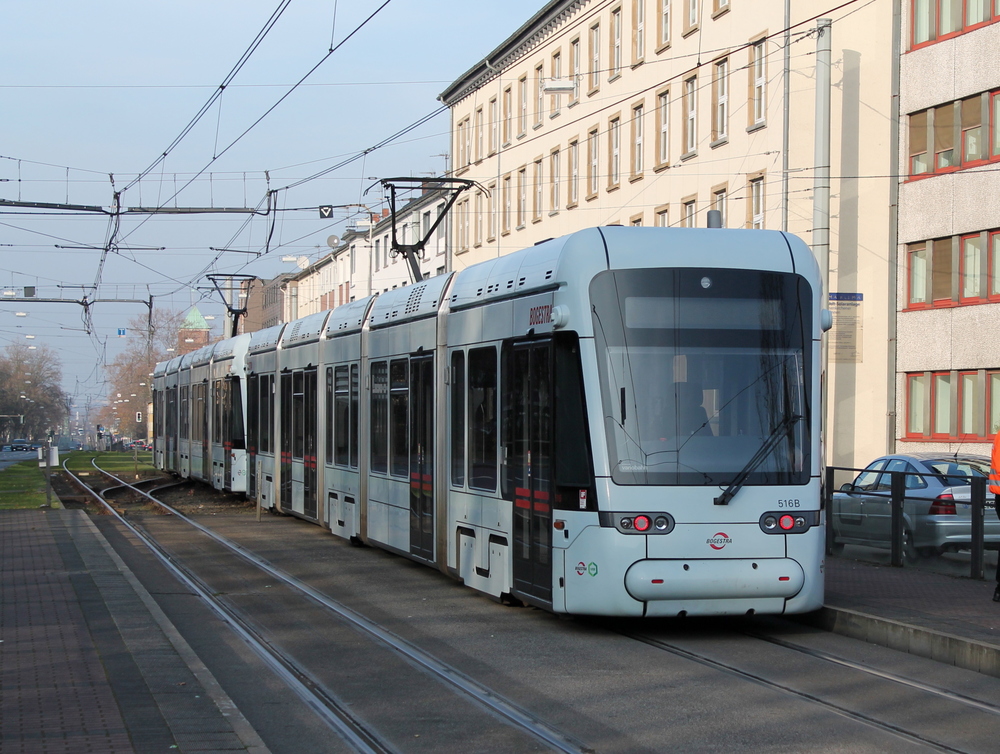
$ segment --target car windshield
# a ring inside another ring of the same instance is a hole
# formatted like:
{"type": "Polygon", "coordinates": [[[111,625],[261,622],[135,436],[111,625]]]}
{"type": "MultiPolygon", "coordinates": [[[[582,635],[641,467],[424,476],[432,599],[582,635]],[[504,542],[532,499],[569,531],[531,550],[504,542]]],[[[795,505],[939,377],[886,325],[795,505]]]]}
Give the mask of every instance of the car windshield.
{"type": "Polygon", "coordinates": [[[809,478],[809,368],[804,338],[811,330],[808,286],[796,275],[740,270],[706,269],[613,270],[596,276],[590,288],[612,480],[617,484],[728,485],[746,470],[746,484],[804,484],[809,478]],[[754,458],[765,444],[773,445],[758,459],[754,458]]]}
{"type": "Polygon", "coordinates": [[[990,469],[988,460],[979,461],[971,459],[964,459],[946,458],[923,461],[925,466],[935,472],[946,486],[958,486],[970,484],[970,477],[989,477],[990,469]]]}

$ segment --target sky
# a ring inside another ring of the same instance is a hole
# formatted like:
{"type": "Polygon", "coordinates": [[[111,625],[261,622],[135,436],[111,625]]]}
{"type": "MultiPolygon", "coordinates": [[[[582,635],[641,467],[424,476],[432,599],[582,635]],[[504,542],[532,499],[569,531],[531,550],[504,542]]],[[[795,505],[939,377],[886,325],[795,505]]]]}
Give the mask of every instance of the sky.
{"type": "Polygon", "coordinates": [[[111,363],[131,336],[128,321],[146,314],[150,297],[155,309],[186,310],[195,304],[221,334],[225,310],[205,274],[235,273],[266,278],[297,268],[281,256],[321,258],[329,236],[343,232],[350,210],[337,210],[329,221],[319,218],[318,205],[380,202],[377,180],[385,177],[442,175],[447,163],[449,117],[444,112],[381,148],[316,178],[438,110],[438,95],[521,26],[545,4],[544,0],[333,0],[91,0],[13,0],[5,4],[0,49],[0,200],[110,208],[118,191],[122,207],[262,208],[268,189],[275,190],[276,220],[267,256],[255,256],[265,245],[270,219],[244,213],[185,215],[128,213],[116,225],[108,213],[0,206],[0,347],[13,343],[43,345],[59,352],[65,387],[77,410],[103,403],[108,394],[104,364],[111,363]],[[59,302],[13,302],[30,285],[38,297],[59,302]],[[83,298],[116,300],[94,304],[85,323],[83,298]]]}

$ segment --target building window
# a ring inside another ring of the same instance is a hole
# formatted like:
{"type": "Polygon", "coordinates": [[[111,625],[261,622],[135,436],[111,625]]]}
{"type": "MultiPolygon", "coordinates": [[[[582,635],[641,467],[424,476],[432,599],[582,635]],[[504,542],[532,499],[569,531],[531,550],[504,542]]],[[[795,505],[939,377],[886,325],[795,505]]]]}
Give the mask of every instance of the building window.
{"type": "Polygon", "coordinates": [[[526,221],[526,215],[527,187],[526,185],[527,177],[525,168],[521,168],[517,174],[517,228],[524,228],[526,221]]]}
{"type": "Polygon", "coordinates": [[[487,222],[487,241],[492,242],[496,236],[496,220],[497,198],[497,185],[495,181],[490,183],[488,187],[489,195],[487,222]]]}
{"type": "Polygon", "coordinates": [[[728,0],[714,0],[713,9],[713,17],[717,16],[726,11],[729,10],[730,5],[728,0]]]}
{"type": "Polygon", "coordinates": [[[686,11],[684,15],[684,33],[685,35],[693,31],[698,27],[699,13],[699,0],[684,0],[686,11]]]}
{"type": "Polygon", "coordinates": [[[610,65],[609,79],[613,79],[621,75],[622,56],[622,20],[621,7],[614,9],[611,13],[610,65]]]}
{"type": "Polygon", "coordinates": [[[906,250],[907,276],[907,308],[949,307],[961,304],[978,304],[1000,301],[1000,229],[909,244],[906,250]]]}
{"type": "Polygon", "coordinates": [[[683,201],[682,208],[681,227],[690,228],[695,227],[696,204],[696,200],[691,199],[683,201]]]}
{"type": "Polygon", "coordinates": [[[590,65],[589,88],[591,92],[598,90],[600,79],[600,24],[594,24],[590,29],[590,65]]]}
{"type": "Polygon", "coordinates": [[[658,47],[662,48],[670,44],[671,38],[670,28],[671,26],[671,0],[659,0],[658,47]]]}
{"type": "Polygon", "coordinates": [[[765,227],[764,222],[765,202],[764,189],[764,176],[751,178],[749,181],[748,202],[748,227],[754,229],[762,229],[765,227]]]}
{"type": "Polygon", "coordinates": [[[542,158],[534,161],[534,181],[533,204],[533,222],[540,222],[543,209],[543,195],[544,191],[542,158]]]}
{"type": "Polygon", "coordinates": [[[511,193],[511,177],[508,175],[503,178],[502,191],[502,218],[501,227],[503,235],[509,234],[511,229],[510,225],[511,217],[511,204],[512,200],[511,193]]]}
{"type": "Polygon", "coordinates": [[[609,123],[609,173],[608,177],[609,183],[609,189],[617,187],[620,182],[620,169],[621,123],[620,118],[612,118],[609,123]]]}
{"type": "Polygon", "coordinates": [[[534,123],[535,127],[541,126],[543,121],[544,111],[544,78],[543,67],[540,63],[535,69],[535,114],[534,123]]]}
{"type": "Polygon", "coordinates": [[[642,176],[644,168],[643,158],[644,146],[644,126],[643,122],[644,108],[641,104],[634,107],[632,111],[632,177],[637,178],[642,176]]]}
{"type": "Polygon", "coordinates": [[[490,99],[489,104],[490,138],[490,155],[494,154],[498,151],[499,145],[499,130],[500,124],[498,114],[498,107],[497,100],[495,97],[490,99]]]}
{"type": "Polygon", "coordinates": [[[594,128],[588,132],[588,199],[597,195],[599,184],[599,150],[598,129],[594,128]]]}
{"type": "Polygon", "coordinates": [[[483,108],[481,107],[475,111],[475,154],[474,158],[477,163],[485,157],[485,139],[483,117],[483,108]]]}
{"type": "Polygon", "coordinates": [[[669,227],[669,216],[667,207],[660,207],[655,210],[654,223],[655,227],[669,227]]]}
{"type": "Polygon", "coordinates": [[[728,192],[726,187],[713,189],[712,200],[712,209],[719,211],[721,215],[721,227],[727,227],[728,209],[728,192]]]}
{"type": "Polygon", "coordinates": [[[550,206],[550,211],[554,212],[558,211],[560,204],[560,175],[561,171],[560,164],[560,152],[557,148],[550,153],[550,185],[551,189],[550,206]]]}
{"type": "Polygon", "coordinates": [[[528,102],[527,81],[527,77],[521,77],[518,81],[518,96],[519,106],[518,129],[518,136],[520,137],[526,134],[528,122],[528,102]]]}
{"type": "Polygon", "coordinates": [[[946,172],[1000,159],[1000,125],[998,101],[1000,90],[969,97],[910,114],[908,120],[909,154],[910,176],[916,176],[937,172],[946,172]]]}
{"type": "Polygon", "coordinates": [[[633,63],[637,64],[643,61],[645,56],[645,6],[646,0],[633,0],[633,63]]]}
{"type": "Polygon", "coordinates": [[[457,168],[463,168],[469,165],[469,119],[466,117],[459,121],[457,125],[457,150],[458,155],[457,168]]]}
{"type": "Polygon", "coordinates": [[[570,43],[570,71],[574,88],[570,100],[570,105],[579,101],[580,91],[581,65],[581,55],[580,42],[579,38],[575,38],[570,43]]]}
{"type": "Polygon", "coordinates": [[[477,191],[475,198],[474,227],[474,246],[481,247],[483,240],[483,192],[477,191]]]}
{"type": "Polygon", "coordinates": [[[685,116],[683,134],[685,155],[694,153],[697,147],[696,120],[696,108],[697,80],[695,76],[684,81],[683,105],[685,116]]]}
{"type": "MultiPolygon", "coordinates": [[[[561,82],[562,76],[562,61],[561,52],[557,51],[553,53],[551,60],[551,77],[553,81],[561,82]]],[[[550,95],[550,101],[551,113],[553,116],[559,113],[561,106],[561,95],[557,93],[550,95]]]]}
{"type": "Polygon", "coordinates": [[[912,373],[906,375],[906,406],[905,437],[912,440],[987,441],[1000,429],[1000,370],[970,370],[912,373]]]}
{"type": "Polygon", "coordinates": [[[728,119],[729,115],[728,98],[728,59],[724,58],[713,65],[713,81],[712,94],[713,98],[712,119],[712,139],[714,143],[728,138],[728,119]]]}
{"type": "Polygon", "coordinates": [[[375,239],[374,248],[374,255],[375,269],[377,272],[380,268],[381,256],[380,239],[375,239]]]}
{"type": "Polygon", "coordinates": [[[996,20],[1000,7],[993,9],[991,0],[946,0],[912,0],[911,48],[920,46],[963,33],[982,25],[996,20]]]}
{"type": "Polygon", "coordinates": [[[751,100],[749,109],[750,119],[750,126],[762,125],[765,121],[766,115],[766,74],[764,40],[751,43],[750,50],[750,63],[749,68],[750,82],[750,96],[751,100]]]}
{"type": "Polygon", "coordinates": [[[512,92],[510,87],[506,87],[503,91],[502,99],[503,113],[503,125],[502,132],[503,144],[507,145],[511,143],[512,135],[512,92]]]}
{"type": "Polygon", "coordinates": [[[568,156],[569,161],[568,203],[567,207],[572,207],[577,205],[579,200],[579,146],[578,141],[574,140],[569,143],[568,156]]]}
{"type": "Polygon", "coordinates": [[[669,107],[670,103],[669,90],[658,93],[657,98],[657,167],[667,166],[669,162],[669,107]]]}

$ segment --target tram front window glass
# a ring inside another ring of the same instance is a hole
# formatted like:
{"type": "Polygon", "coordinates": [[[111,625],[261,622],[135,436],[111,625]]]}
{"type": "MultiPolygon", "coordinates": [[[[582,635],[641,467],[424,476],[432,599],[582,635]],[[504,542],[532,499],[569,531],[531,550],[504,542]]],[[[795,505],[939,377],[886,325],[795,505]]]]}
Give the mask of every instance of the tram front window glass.
{"type": "Polygon", "coordinates": [[[809,470],[809,384],[807,339],[811,331],[810,289],[803,279],[793,274],[721,269],[614,270],[598,275],[590,286],[612,480],[621,485],[684,485],[727,486],[767,443],[774,446],[751,470],[746,484],[806,484],[809,470]]]}

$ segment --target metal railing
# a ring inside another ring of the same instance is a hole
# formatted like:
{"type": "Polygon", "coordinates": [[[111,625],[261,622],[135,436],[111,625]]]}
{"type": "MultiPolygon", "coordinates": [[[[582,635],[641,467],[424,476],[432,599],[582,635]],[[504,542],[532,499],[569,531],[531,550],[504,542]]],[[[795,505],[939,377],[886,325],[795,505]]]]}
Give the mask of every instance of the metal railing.
{"type": "MultiPolygon", "coordinates": [[[[892,475],[889,500],[890,510],[890,564],[896,567],[904,567],[904,500],[932,503],[936,499],[932,497],[923,497],[906,488],[906,476],[926,477],[933,476],[963,479],[971,488],[970,510],[971,526],[971,541],[970,578],[984,580],[985,530],[985,519],[987,488],[987,478],[952,474],[942,475],[902,471],[883,471],[879,473],[892,475]]],[[[835,472],[853,472],[852,479],[865,470],[845,467],[827,467],[824,481],[823,504],[827,513],[826,550],[828,555],[832,555],[835,546],[833,519],[834,515],[833,494],[842,490],[835,488],[835,472]]]]}

